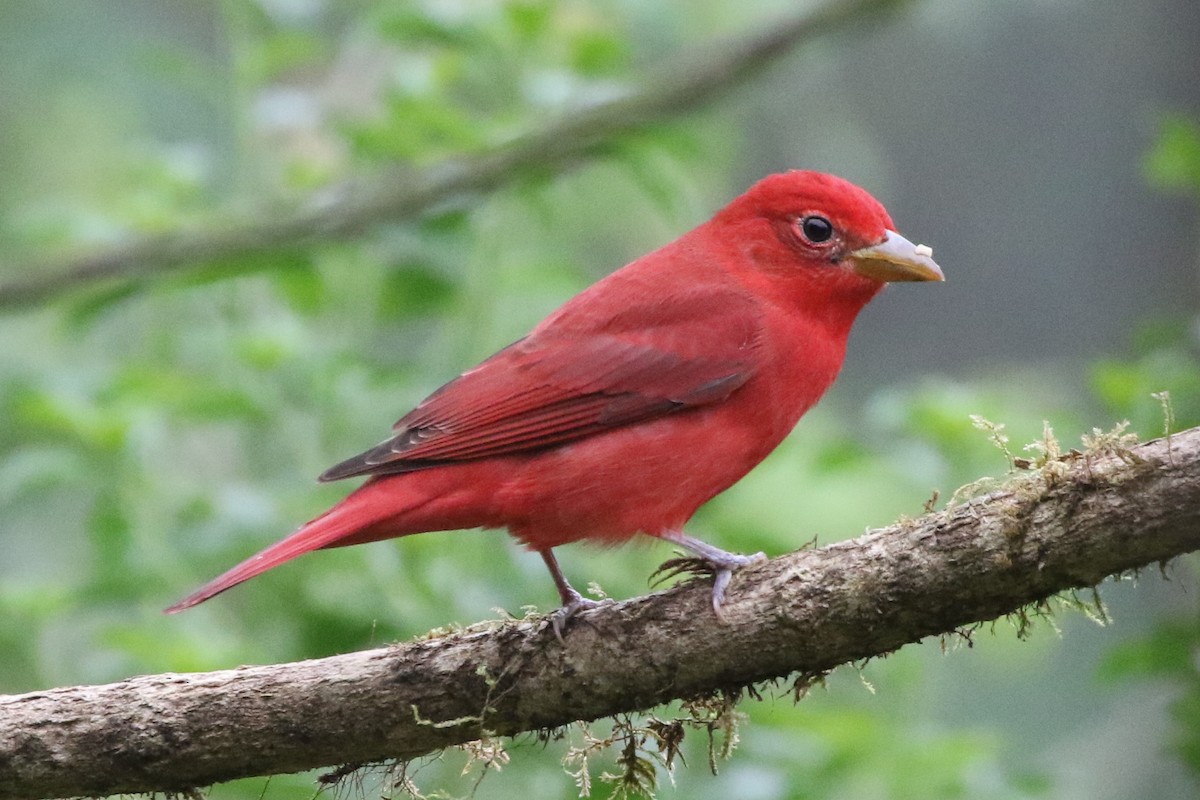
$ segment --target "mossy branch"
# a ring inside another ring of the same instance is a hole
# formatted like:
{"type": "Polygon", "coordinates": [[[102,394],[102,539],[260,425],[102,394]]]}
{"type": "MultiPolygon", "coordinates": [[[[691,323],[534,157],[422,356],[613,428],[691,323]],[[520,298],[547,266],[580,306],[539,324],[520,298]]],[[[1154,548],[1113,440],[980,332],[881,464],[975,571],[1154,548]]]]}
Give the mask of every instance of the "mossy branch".
{"type": "Polygon", "coordinates": [[[640,92],[565,113],[541,129],[490,150],[436,164],[428,168],[381,175],[369,183],[324,191],[293,213],[282,215],[268,209],[238,215],[240,220],[210,228],[182,231],[138,239],[57,262],[28,265],[25,276],[0,283],[0,309],[25,308],[82,288],[94,287],[112,289],[212,264],[231,264],[304,246],[358,237],[379,223],[415,219],[455,201],[495,189],[530,171],[547,174],[564,171],[604,152],[613,139],[699,108],[739,85],[804,42],[899,4],[905,0],[831,0],[805,13],[740,38],[707,43],[676,57],[648,75],[640,92]]]}
{"type": "Polygon", "coordinates": [[[0,800],[186,789],[238,777],[416,756],[477,739],[541,730],[735,689],[760,681],[797,676],[798,685],[839,665],[892,651],[905,644],[1026,609],[1057,593],[1093,586],[1108,576],[1159,563],[1200,548],[1200,432],[1200,427],[1135,447],[1119,432],[1091,437],[1089,452],[1047,450],[1039,464],[991,493],[830,546],[791,553],[736,575],[720,622],[712,615],[707,580],[583,613],[561,645],[542,621],[499,622],[446,636],[312,661],[199,674],[146,676],[106,686],[73,687],[0,698],[0,800]]]}

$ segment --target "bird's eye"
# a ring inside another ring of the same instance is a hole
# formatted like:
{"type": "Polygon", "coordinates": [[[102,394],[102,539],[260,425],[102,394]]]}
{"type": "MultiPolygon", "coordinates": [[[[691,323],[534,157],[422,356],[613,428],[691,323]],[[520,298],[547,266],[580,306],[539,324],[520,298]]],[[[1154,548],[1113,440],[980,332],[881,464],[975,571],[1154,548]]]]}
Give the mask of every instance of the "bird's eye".
{"type": "Polygon", "coordinates": [[[805,217],[800,220],[800,228],[805,238],[816,245],[827,241],[833,236],[834,230],[832,223],[825,217],[814,215],[805,217]]]}

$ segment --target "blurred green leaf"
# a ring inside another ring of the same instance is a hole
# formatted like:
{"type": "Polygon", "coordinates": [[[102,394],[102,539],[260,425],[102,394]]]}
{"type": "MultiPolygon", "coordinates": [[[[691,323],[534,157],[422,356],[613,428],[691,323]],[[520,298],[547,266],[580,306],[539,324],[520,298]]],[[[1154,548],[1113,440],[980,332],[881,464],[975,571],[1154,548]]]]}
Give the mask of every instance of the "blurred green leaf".
{"type": "Polygon", "coordinates": [[[385,278],[379,297],[379,308],[385,318],[399,318],[444,310],[456,295],[457,286],[434,270],[419,264],[409,264],[392,270],[385,278]]]}
{"type": "Polygon", "coordinates": [[[1169,392],[1176,431],[1200,425],[1200,353],[1189,327],[1183,324],[1170,325],[1161,323],[1148,325],[1137,337],[1137,355],[1127,359],[1102,359],[1093,366],[1091,372],[1092,385],[1098,397],[1114,415],[1130,419],[1133,429],[1146,437],[1160,436],[1164,431],[1164,417],[1160,403],[1151,396],[1162,391],[1169,392]]]}
{"type": "Polygon", "coordinates": [[[1146,638],[1123,643],[1109,652],[1100,666],[1098,673],[1103,680],[1112,681],[1134,678],[1195,676],[1196,672],[1195,658],[1200,654],[1200,624],[1193,620],[1163,623],[1146,638]]]}
{"type": "Polygon", "coordinates": [[[280,270],[273,274],[273,281],[283,296],[298,313],[311,314],[320,310],[327,297],[327,290],[324,279],[311,261],[280,270]]]}
{"type": "Polygon", "coordinates": [[[1186,191],[1200,195],[1200,122],[1190,116],[1172,115],[1161,120],[1157,138],[1146,159],[1145,166],[1148,180],[1154,185],[1166,189],[1186,191]]]}
{"type": "Polygon", "coordinates": [[[98,451],[115,451],[124,444],[128,426],[123,419],[105,414],[76,398],[71,398],[41,390],[27,388],[14,394],[10,408],[10,423],[17,425],[30,440],[67,440],[98,451]]]}
{"type": "Polygon", "coordinates": [[[609,31],[585,30],[571,38],[571,63],[574,69],[582,75],[593,77],[619,74],[621,69],[628,65],[629,54],[627,44],[615,34],[609,31]]]}
{"type": "Polygon", "coordinates": [[[126,572],[128,551],[132,544],[130,522],[119,500],[112,493],[101,493],[95,499],[88,526],[92,541],[97,569],[97,577],[103,580],[113,575],[126,572]]]}
{"type": "Polygon", "coordinates": [[[452,22],[447,18],[428,13],[408,4],[390,3],[380,5],[375,12],[374,29],[382,35],[395,40],[406,46],[429,45],[466,48],[479,42],[468,21],[452,22]]]}
{"type": "Polygon", "coordinates": [[[276,31],[255,41],[246,51],[240,66],[252,80],[263,82],[284,76],[289,70],[300,70],[310,68],[313,62],[325,59],[331,55],[328,41],[316,32],[298,29],[276,31]]]}
{"type": "Polygon", "coordinates": [[[1178,620],[1160,622],[1148,636],[1125,643],[1111,652],[1100,667],[1100,677],[1111,682],[1144,679],[1168,680],[1177,688],[1178,694],[1170,703],[1170,713],[1176,724],[1168,736],[1172,746],[1196,776],[1200,777],[1200,623],[1192,617],[1178,620]]]}
{"type": "Polygon", "coordinates": [[[73,328],[82,330],[114,306],[129,298],[138,295],[141,289],[133,282],[100,289],[86,291],[68,299],[63,305],[64,311],[64,321],[73,328]]]}
{"type": "Polygon", "coordinates": [[[518,0],[514,2],[508,2],[503,7],[505,18],[522,41],[527,44],[534,42],[548,30],[554,4],[545,0],[518,0]]]}
{"type": "Polygon", "coordinates": [[[447,104],[439,98],[394,94],[387,101],[385,114],[374,121],[346,127],[355,152],[371,159],[427,162],[441,154],[474,150],[487,142],[477,120],[461,110],[447,104]]]}

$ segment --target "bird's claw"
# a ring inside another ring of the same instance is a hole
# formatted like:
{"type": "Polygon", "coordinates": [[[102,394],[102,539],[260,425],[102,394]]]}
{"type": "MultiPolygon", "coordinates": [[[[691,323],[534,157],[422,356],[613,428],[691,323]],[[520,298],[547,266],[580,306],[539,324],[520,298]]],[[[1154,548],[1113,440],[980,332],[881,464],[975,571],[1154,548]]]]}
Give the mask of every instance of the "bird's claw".
{"type": "Polygon", "coordinates": [[[576,592],[572,598],[560,608],[548,615],[549,623],[556,639],[561,643],[565,643],[564,632],[568,625],[580,612],[612,603],[611,599],[599,600],[592,600],[583,597],[576,592]]]}
{"type": "Polygon", "coordinates": [[[764,552],[759,552],[751,555],[725,554],[726,557],[709,563],[714,573],[714,581],[711,596],[712,607],[715,615],[723,621],[724,619],[721,609],[726,590],[732,578],[733,572],[748,566],[764,563],[768,560],[764,552]]]}
{"type": "Polygon", "coordinates": [[[696,556],[681,556],[666,560],[648,577],[648,584],[653,588],[670,579],[686,574],[705,576],[714,574],[714,566],[710,561],[696,556]]]}

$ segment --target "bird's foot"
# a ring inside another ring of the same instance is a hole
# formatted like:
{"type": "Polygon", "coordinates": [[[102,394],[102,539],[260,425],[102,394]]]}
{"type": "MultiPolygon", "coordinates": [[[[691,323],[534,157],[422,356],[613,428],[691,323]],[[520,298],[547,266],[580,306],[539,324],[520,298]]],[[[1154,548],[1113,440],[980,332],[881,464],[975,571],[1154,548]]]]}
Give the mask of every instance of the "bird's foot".
{"type": "Polygon", "coordinates": [[[717,617],[723,619],[721,608],[725,595],[726,590],[731,580],[733,572],[747,566],[764,563],[768,560],[764,552],[759,552],[751,555],[725,554],[729,558],[718,563],[711,562],[715,573],[711,599],[713,611],[717,617]]]}
{"type": "Polygon", "coordinates": [[[681,534],[670,538],[692,552],[695,556],[674,558],[663,563],[651,576],[652,585],[667,579],[687,573],[713,576],[711,602],[716,617],[724,619],[721,610],[727,588],[734,572],[747,566],[764,563],[768,557],[761,552],[750,555],[729,553],[692,537],[681,534]]]}
{"type": "Polygon", "coordinates": [[[564,632],[568,625],[580,612],[612,603],[612,599],[596,600],[585,598],[572,588],[570,598],[564,597],[564,605],[548,616],[550,626],[556,638],[560,643],[564,643],[564,632]]]}
{"type": "Polygon", "coordinates": [[[539,551],[558,589],[562,607],[548,616],[549,623],[556,638],[560,643],[564,643],[563,633],[570,621],[582,611],[613,602],[610,598],[598,601],[585,598],[566,580],[551,549],[547,548],[539,551]]]}

